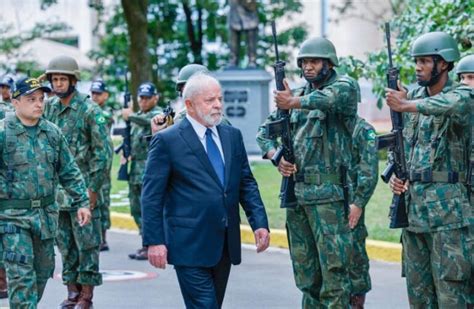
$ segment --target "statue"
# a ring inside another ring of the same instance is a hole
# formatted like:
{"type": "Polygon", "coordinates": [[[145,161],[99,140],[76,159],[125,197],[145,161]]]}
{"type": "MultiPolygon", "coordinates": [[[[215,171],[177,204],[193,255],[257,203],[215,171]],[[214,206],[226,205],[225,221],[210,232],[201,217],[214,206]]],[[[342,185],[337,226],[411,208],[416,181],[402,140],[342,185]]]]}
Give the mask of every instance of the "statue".
{"type": "Polygon", "coordinates": [[[238,67],[239,63],[240,40],[243,32],[246,36],[249,63],[248,64],[248,68],[256,68],[257,33],[258,29],[258,23],[257,2],[254,0],[229,0],[230,8],[228,19],[228,23],[230,31],[229,33],[230,39],[229,41],[231,56],[229,67],[238,67]]]}

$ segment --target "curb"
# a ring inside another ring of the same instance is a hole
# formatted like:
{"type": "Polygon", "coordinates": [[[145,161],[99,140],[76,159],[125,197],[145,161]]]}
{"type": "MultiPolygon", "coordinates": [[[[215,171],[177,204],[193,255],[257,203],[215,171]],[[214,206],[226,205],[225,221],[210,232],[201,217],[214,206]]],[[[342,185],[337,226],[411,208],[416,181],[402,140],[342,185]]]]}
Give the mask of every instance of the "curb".
{"type": "MultiPolygon", "coordinates": [[[[369,258],[375,260],[390,262],[401,262],[401,245],[396,243],[366,239],[366,247],[369,258]]],[[[110,213],[111,219],[112,227],[120,229],[131,230],[138,231],[137,227],[132,217],[128,214],[113,212],[110,213]]],[[[288,242],[286,232],[285,230],[277,229],[271,229],[271,246],[288,249],[288,242]]],[[[255,242],[253,233],[251,229],[248,225],[241,225],[241,235],[242,243],[250,244],[254,244],[255,242]]]]}

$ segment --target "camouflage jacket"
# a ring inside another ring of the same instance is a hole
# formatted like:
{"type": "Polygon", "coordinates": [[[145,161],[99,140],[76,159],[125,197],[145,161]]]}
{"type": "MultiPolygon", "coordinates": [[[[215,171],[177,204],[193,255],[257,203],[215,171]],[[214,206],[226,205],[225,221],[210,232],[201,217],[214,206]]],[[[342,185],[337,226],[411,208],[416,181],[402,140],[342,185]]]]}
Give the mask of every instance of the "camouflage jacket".
{"type": "Polygon", "coordinates": [[[107,189],[111,189],[111,171],[113,162],[113,158],[114,148],[111,133],[112,126],[114,122],[113,113],[113,109],[105,104],[101,105],[103,106],[99,106],[102,110],[103,115],[106,120],[107,128],[107,144],[106,142],[107,148],[107,162],[106,167],[107,169],[102,187],[107,189]]]}
{"type": "Polygon", "coordinates": [[[12,106],[11,102],[0,101],[0,119],[6,118],[5,117],[6,113],[9,112],[13,112],[14,110],[13,106],[12,106]]]}
{"type": "Polygon", "coordinates": [[[0,222],[9,221],[20,227],[28,228],[31,226],[38,231],[43,240],[54,237],[56,231],[58,206],[54,201],[54,197],[57,183],[61,184],[71,197],[75,207],[89,207],[86,185],[80,171],[69,149],[66,141],[58,127],[48,121],[40,119],[34,136],[30,136],[24,126],[15,115],[0,121],[0,200],[30,200],[53,196],[53,203],[44,206],[30,209],[15,209],[1,208],[0,213],[0,222]],[[12,168],[12,175],[13,181],[9,181],[8,176],[9,164],[12,168]],[[39,216],[40,221],[34,219],[39,216]]]}
{"type": "Polygon", "coordinates": [[[364,208],[368,202],[374,191],[378,180],[378,159],[377,148],[375,142],[376,135],[375,130],[365,119],[358,117],[356,123],[353,134],[352,154],[351,177],[353,184],[354,193],[352,203],[359,207],[364,208]]]}
{"type": "Polygon", "coordinates": [[[409,230],[417,233],[453,229],[468,225],[471,215],[465,183],[469,154],[471,110],[472,100],[470,87],[456,85],[449,80],[440,94],[430,97],[425,87],[419,87],[408,94],[409,100],[415,100],[418,113],[410,113],[405,116],[405,123],[404,134],[406,146],[405,151],[410,176],[409,205],[409,230]]]}
{"type": "Polygon", "coordinates": [[[140,111],[129,116],[129,120],[131,124],[131,164],[129,177],[129,183],[134,184],[141,184],[148,152],[148,145],[151,134],[151,127],[150,120],[156,115],[162,113],[162,108],[156,106],[146,112],[140,111]]]}
{"type": "MultiPolygon", "coordinates": [[[[340,177],[340,166],[350,167],[351,161],[351,155],[352,133],[354,128],[357,111],[357,105],[359,101],[359,94],[357,82],[349,77],[339,77],[335,71],[331,71],[331,77],[318,89],[312,89],[309,84],[302,88],[294,90],[294,94],[301,96],[301,109],[292,110],[290,119],[293,144],[298,172],[295,176],[295,193],[299,204],[319,204],[344,200],[340,177]]],[[[267,119],[258,129],[257,142],[264,155],[270,150],[278,148],[280,140],[270,140],[265,137],[266,123],[276,120],[276,110],[267,119]]]]}
{"type": "Polygon", "coordinates": [[[106,120],[98,106],[90,100],[88,96],[75,91],[72,95],[73,96],[68,106],[63,105],[58,97],[54,97],[45,103],[44,118],[54,123],[60,128],[68,143],[71,152],[75,158],[76,162],[79,167],[88,186],[93,192],[99,192],[104,180],[107,168],[108,152],[108,148],[104,146],[104,141],[107,141],[109,133],[107,130],[106,120]]]}

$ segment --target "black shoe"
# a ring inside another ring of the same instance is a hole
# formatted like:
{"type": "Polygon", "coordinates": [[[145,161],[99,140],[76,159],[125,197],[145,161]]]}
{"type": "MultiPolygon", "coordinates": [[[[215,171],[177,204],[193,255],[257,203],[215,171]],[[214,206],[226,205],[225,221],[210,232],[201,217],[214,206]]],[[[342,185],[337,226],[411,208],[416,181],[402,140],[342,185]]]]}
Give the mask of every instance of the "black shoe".
{"type": "Polygon", "coordinates": [[[131,259],[136,259],[137,255],[140,255],[141,252],[144,248],[143,247],[139,249],[134,252],[135,253],[131,253],[127,256],[131,259]]]}
{"type": "Polygon", "coordinates": [[[105,243],[101,243],[100,245],[100,249],[101,253],[103,251],[108,251],[110,250],[108,245],[107,242],[103,242],[105,243]]]}
{"type": "Polygon", "coordinates": [[[0,290],[0,299],[4,299],[8,298],[8,291],[6,290],[0,290]]]}
{"type": "Polygon", "coordinates": [[[142,248],[142,249],[138,251],[135,257],[136,260],[148,260],[147,248],[142,248]]]}

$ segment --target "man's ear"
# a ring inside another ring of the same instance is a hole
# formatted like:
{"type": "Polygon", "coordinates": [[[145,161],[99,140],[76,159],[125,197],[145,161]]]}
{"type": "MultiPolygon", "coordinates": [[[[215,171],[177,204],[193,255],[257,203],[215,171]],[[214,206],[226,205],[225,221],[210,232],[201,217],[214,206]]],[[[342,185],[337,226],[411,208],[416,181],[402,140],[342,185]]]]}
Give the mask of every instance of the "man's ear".
{"type": "Polygon", "coordinates": [[[442,60],[438,62],[439,64],[439,68],[440,70],[438,71],[443,71],[448,69],[449,65],[450,64],[443,59],[440,59],[442,60]]]}
{"type": "Polygon", "coordinates": [[[106,96],[105,94],[105,100],[107,100],[108,99],[110,95],[109,92],[105,92],[106,96]]]}
{"type": "Polygon", "coordinates": [[[188,110],[193,110],[193,105],[190,99],[189,98],[184,101],[184,102],[187,110],[190,111],[188,110]]]}

